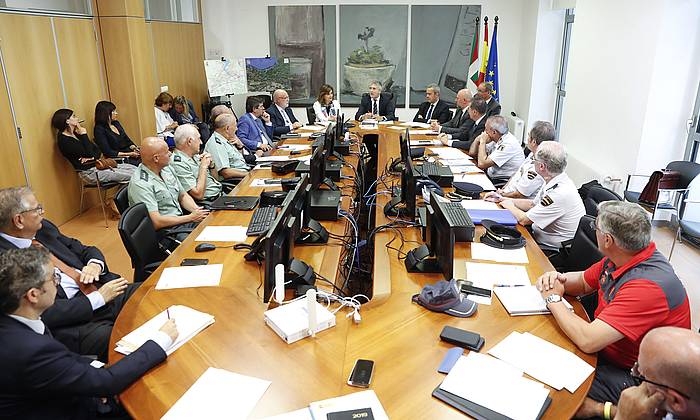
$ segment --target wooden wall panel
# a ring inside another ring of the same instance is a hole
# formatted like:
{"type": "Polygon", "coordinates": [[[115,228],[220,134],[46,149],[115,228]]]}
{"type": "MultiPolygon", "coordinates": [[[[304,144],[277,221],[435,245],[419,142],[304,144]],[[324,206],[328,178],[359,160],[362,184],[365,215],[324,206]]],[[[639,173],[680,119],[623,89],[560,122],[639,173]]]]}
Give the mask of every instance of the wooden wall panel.
{"type": "Polygon", "coordinates": [[[201,24],[166,22],[154,22],[148,24],[151,29],[153,41],[152,46],[156,60],[156,74],[158,82],[158,87],[167,85],[172,96],[183,95],[192,100],[198,116],[202,119],[201,106],[208,98],[207,85],[203,62],[204,58],[204,44],[201,24]]]}
{"type": "MultiPolygon", "coordinates": [[[[12,118],[8,93],[6,87],[6,82],[3,74],[0,71],[0,114],[3,118],[0,118],[0,149],[3,151],[0,155],[0,182],[0,188],[24,185],[26,184],[20,152],[15,132],[15,126],[12,118]]],[[[0,38],[0,50],[3,43],[0,38]]]]}
{"type": "Polygon", "coordinates": [[[18,124],[23,132],[23,147],[30,184],[47,210],[47,217],[58,223],[63,223],[77,214],[78,204],[78,183],[77,176],[70,165],[61,155],[56,145],[56,135],[50,124],[50,118],[56,110],[65,106],[54,45],[53,33],[49,17],[7,14],[0,14],[0,36],[3,41],[3,52],[18,124]]]}
{"type": "Polygon", "coordinates": [[[96,0],[96,4],[95,15],[104,16],[116,16],[144,17],[144,0],[96,0]]]}

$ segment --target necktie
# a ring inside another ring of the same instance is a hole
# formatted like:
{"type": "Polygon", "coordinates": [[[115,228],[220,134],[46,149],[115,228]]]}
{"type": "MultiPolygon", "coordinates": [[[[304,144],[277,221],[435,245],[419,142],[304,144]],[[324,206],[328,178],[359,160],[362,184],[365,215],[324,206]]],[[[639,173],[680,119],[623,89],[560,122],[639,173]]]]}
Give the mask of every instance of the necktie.
{"type": "Polygon", "coordinates": [[[456,127],[460,127],[461,125],[462,118],[464,114],[462,110],[460,109],[458,112],[457,124],[456,127]]]}
{"type": "Polygon", "coordinates": [[[267,136],[262,121],[258,118],[257,123],[261,138],[261,142],[264,144],[271,144],[271,142],[267,136]]]}
{"type": "Polygon", "coordinates": [[[332,115],[331,110],[332,110],[331,105],[327,105],[325,109],[326,109],[326,114],[327,116],[331,116],[332,115]]]}
{"type": "Polygon", "coordinates": [[[373,99],[373,103],[372,114],[374,115],[378,115],[378,108],[377,99],[373,99]]]}
{"type": "Polygon", "coordinates": [[[286,126],[292,127],[292,124],[287,113],[286,114],[286,110],[282,109],[280,111],[282,115],[286,126]]]}
{"type": "Polygon", "coordinates": [[[434,104],[431,104],[429,108],[428,113],[426,115],[426,121],[429,121],[431,119],[434,107],[434,104]]]}
{"type": "MultiPolygon", "coordinates": [[[[97,291],[97,287],[93,284],[85,284],[80,281],[80,273],[76,269],[69,266],[59,259],[52,253],[50,253],[51,260],[55,267],[59,269],[63,273],[69,277],[74,280],[80,290],[86,295],[95,291],[97,291]]],[[[35,239],[32,239],[32,246],[46,249],[42,244],[35,239]]]]}
{"type": "Polygon", "coordinates": [[[43,335],[49,336],[49,337],[53,338],[53,336],[48,327],[48,326],[45,325],[45,330],[43,335]]]}

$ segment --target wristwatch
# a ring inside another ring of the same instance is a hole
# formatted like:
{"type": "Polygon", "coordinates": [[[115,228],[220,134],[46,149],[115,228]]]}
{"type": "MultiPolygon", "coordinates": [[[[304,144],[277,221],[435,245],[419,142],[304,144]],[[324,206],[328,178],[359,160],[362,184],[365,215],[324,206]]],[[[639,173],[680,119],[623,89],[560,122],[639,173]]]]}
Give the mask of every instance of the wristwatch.
{"type": "Polygon", "coordinates": [[[560,302],[562,301],[562,297],[560,295],[556,294],[552,294],[545,299],[545,302],[546,306],[547,306],[552,303],[560,302]]]}

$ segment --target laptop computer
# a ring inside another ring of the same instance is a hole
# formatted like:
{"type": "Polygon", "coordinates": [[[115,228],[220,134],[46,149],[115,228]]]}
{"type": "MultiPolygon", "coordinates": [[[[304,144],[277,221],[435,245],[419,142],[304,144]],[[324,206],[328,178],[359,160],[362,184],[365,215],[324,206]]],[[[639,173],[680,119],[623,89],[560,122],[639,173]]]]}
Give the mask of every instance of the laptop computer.
{"type": "Polygon", "coordinates": [[[258,203],[260,197],[252,196],[221,196],[212,202],[210,206],[211,210],[252,210],[258,203]]]}

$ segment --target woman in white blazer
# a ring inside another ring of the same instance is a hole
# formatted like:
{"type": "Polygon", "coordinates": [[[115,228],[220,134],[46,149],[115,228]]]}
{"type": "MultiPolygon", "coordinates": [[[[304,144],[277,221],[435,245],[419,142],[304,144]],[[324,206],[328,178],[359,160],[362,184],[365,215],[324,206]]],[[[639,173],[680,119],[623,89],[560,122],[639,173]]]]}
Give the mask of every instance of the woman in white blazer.
{"type": "Polygon", "coordinates": [[[334,92],[333,87],[327,84],[323,84],[320,89],[317,100],[313,105],[314,113],[315,111],[316,122],[324,123],[331,122],[335,122],[341,112],[340,106],[338,101],[334,99],[334,92]]]}

